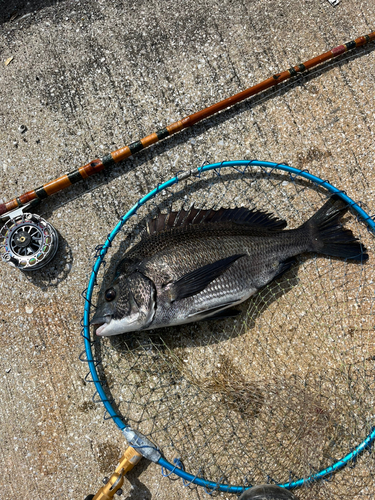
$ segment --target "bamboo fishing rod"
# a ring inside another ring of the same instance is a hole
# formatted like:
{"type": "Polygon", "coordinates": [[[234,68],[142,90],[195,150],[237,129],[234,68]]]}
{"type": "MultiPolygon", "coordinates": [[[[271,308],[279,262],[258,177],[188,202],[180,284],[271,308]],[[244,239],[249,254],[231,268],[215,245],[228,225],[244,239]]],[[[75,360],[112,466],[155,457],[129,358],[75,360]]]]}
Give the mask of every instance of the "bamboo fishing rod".
{"type": "Polygon", "coordinates": [[[173,123],[162,129],[126,146],[114,151],[100,159],[96,159],[85,165],[75,170],[47,183],[42,186],[27,192],[7,202],[0,205],[0,216],[34,201],[42,200],[78,182],[120,162],[140,151],[197,123],[229,107],[276,85],[322,63],[335,58],[346,52],[365,45],[375,40],[375,31],[346,43],[338,46],[305,62],[280,73],[273,75],[267,79],[245,90],[173,123]]]}

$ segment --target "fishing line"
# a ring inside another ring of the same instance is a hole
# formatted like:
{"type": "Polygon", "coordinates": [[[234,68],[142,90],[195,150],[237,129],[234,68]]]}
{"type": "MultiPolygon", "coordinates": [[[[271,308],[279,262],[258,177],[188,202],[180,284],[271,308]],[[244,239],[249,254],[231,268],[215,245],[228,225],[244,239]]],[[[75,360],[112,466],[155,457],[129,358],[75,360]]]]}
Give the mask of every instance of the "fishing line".
{"type": "MultiPolygon", "coordinates": [[[[375,348],[373,338],[374,291],[372,254],[375,219],[344,192],[326,181],[305,171],[281,164],[253,160],[217,163],[184,172],[157,186],[140,200],[122,217],[101,248],[86,291],[82,334],[85,344],[85,357],[96,391],[92,401],[104,403],[107,417],[113,420],[130,445],[109,485],[123,483],[122,474],[143,456],[160,465],[165,475],[177,475],[189,484],[201,486],[210,492],[217,491],[238,494],[255,484],[275,483],[287,489],[297,489],[298,498],[319,500],[360,497],[375,485],[374,459],[371,448],[375,438],[375,421],[372,395],[375,388],[375,348]],[[345,223],[368,249],[371,260],[363,265],[325,257],[301,257],[297,268],[269,285],[245,303],[240,320],[209,322],[109,338],[93,338],[90,332],[90,317],[94,286],[103,280],[102,263],[107,259],[110,268],[136,242],[147,220],[159,211],[186,209],[192,205],[208,208],[243,206],[271,212],[288,222],[288,227],[297,227],[314,213],[331,193],[339,195],[351,208],[345,223]],[[129,235],[124,244],[114,241],[118,234],[129,235]]],[[[95,498],[104,498],[104,490],[104,486],[95,498]]]]}

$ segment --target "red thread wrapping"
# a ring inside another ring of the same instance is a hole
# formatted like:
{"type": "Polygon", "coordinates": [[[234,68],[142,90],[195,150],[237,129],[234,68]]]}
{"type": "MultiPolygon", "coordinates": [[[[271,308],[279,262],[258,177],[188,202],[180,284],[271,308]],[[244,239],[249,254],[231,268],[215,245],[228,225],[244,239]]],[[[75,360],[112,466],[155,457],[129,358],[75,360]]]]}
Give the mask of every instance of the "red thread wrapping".
{"type": "Polygon", "coordinates": [[[332,54],[337,55],[339,55],[347,51],[345,45],[339,45],[331,50],[332,54]]]}

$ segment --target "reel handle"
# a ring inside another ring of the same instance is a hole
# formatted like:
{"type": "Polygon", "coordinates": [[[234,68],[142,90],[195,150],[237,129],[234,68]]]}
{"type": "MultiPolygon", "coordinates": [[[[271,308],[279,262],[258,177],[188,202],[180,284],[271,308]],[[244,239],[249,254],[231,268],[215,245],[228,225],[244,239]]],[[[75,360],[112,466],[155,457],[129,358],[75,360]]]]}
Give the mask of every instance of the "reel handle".
{"type": "Polygon", "coordinates": [[[128,447],[127,449],[120,459],[119,464],[109,479],[104,486],[100,488],[96,495],[88,495],[84,500],[109,500],[113,499],[115,494],[119,491],[122,486],[124,482],[124,475],[128,472],[139,462],[142,457],[142,455],[132,447],[128,447]]]}

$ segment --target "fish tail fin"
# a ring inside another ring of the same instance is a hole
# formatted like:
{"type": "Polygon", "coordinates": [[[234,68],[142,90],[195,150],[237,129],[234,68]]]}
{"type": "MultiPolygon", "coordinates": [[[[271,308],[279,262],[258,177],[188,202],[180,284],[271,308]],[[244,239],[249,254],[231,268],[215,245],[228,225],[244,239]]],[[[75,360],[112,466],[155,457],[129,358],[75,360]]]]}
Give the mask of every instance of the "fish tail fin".
{"type": "Polygon", "coordinates": [[[338,195],[333,195],[303,226],[307,227],[310,235],[311,251],[336,257],[358,261],[365,261],[369,258],[366,249],[353,234],[350,229],[345,229],[340,222],[341,217],[345,214],[349,207],[338,195]]]}

